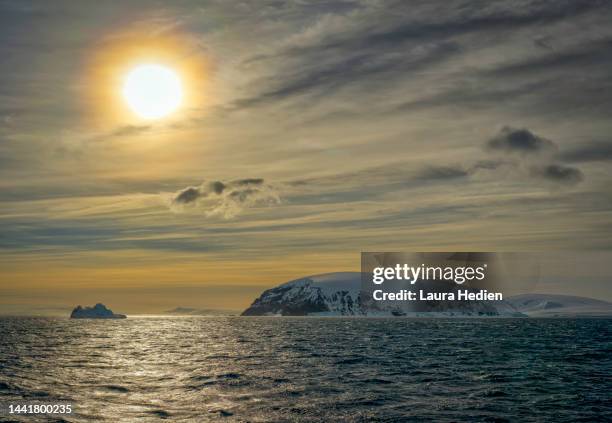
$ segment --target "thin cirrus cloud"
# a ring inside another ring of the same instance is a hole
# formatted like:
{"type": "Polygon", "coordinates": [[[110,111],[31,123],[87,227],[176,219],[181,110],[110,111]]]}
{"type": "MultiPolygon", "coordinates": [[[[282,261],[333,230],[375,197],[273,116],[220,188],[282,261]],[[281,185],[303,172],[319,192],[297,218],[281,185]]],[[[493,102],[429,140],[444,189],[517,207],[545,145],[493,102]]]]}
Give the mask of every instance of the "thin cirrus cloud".
{"type": "MultiPolygon", "coordinates": [[[[270,75],[262,78],[257,85],[261,90],[236,102],[235,107],[247,107],[311,94],[317,100],[322,92],[329,93],[347,89],[369,92],[374,81],[384,77],[385,84],[378,84],[378,89],[394,86],[393,81],[402,81],[407,76],[416,73],[420,76],[443,71],[450,61],[459,62],[488,38],[493,40],[504,32],[530,30],[546,25],[555,25],[572,15],[574,19],[607,7],[601,2],[529,2],[522,7],[505,7],[501,4],[469,10],[451,3],[438,11],[432,3],[431,9],[426,5],[417,8],[405,2],[397,2],[384,8],[370,7],[362,3],[350,13],[324,16],[301,34],[290,37],[286,41],[266,52],[247,57],[242,65],[249,70],[271,67],[279,70],[284,76],[270,75]],[[385,13],[392,9],[395,13],[385,13]]],[[[527,73],[556,67],[562,56],[576,57],[571,48],[570,53],[556,51],[539,60],[527,59],[513,63],[504,63],[491,69],[483,68],[479,76],[483,79],[497,75],[504,76],[507,68],[516,67],[527,73]]],[[[480,90],[485,92],[498,85],[488,84],[480,90]]],[[[462,93],[456,101],[468,101],[466,94],[462,93]]],[[[455,88],[460,89],[465,86],[465,76],[455,88]]],[[[480,73],[473,70],[469,73],[474,77],[480,73]]],[[[433,98],[444,98],[445,94],[438,94],[433,98]]],[[[604,43],[601,48],[610,49],[609,45],[604,43]]],[[[592,53],[601,55],[601,50],[592,53]]],[[[580,51],[586,50],[582,45],[580,51]]]]}
{"type": "Polygon", "coordinates": [[[581,145],[564,152],[561,155],[562,159],[569,162],[589,162],[608,161],[612,160],[612,142],[592,142],[581,145]]]}

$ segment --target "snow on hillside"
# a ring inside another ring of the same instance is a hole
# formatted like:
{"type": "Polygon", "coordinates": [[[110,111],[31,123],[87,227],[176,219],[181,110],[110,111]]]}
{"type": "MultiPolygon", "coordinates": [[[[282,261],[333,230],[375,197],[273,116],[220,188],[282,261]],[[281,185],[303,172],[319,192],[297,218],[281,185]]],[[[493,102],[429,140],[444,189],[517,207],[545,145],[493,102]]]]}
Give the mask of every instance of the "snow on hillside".
{"type": "Polygon", "coordinates": [[[591,298],[561,295],[545,294],[524,294],[511,297],[507,300],[519,311],[533,317],[587,317],[612,316],[612,303],[591,298]]]}
{"type": "Polygon", "coordinates": [[[327,293],[332,293],[338,291],[351,291],[357,293],[359,292],[361,283],[361,274],[358,272],[336,272],[311,276],[294,280],[278,286],[280,287],[287,286],[302,286],[308,284],[321,289],[327,293]]]}
{"type": "MultiPolygon", "coordinates": [[[[510,303],[502,301],[498,302],[478,301],[395,301],[379,302],[371,300],[371,294],[361,292],[361,274],[357,272],[339,272],[312,276],[293,280],[263,292],[243,314],[248,316],[267,315],[300,316],[307,315],[330,316],[407,316],[418,317],[422,316],[433,317],[474,316],[521,316],[510,303]]],[[[427,290],[431,292],[442,292],[450,290],[447,282],[428,281],[406,286],[396,286],[395,289],[427,290]]],[[[450,289],[461,288],[451,283],[450,289]]]]}
{"type": "Polygon", "coordinates": [[[359,315],[363,314],[359,303],[360,281],[360,273],[352,272],[345,272],[312,276],[291,281],[266,291],[245,311],[242,315],[285,315],[290,316],[323,314],[334,315],[359,315]]]}

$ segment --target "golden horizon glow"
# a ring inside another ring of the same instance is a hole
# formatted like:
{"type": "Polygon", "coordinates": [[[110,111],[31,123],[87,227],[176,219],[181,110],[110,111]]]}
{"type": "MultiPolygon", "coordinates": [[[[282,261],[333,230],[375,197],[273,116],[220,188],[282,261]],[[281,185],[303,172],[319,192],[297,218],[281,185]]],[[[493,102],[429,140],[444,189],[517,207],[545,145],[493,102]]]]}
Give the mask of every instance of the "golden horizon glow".
{"type": "Polygon", "coordinates": [[[122,92],[124,99],[132,111],[144,119],[157,119],[162,118],[177,110],[181,105],[183,97],[183,91],[182,82],[177,73],[167,67],[156,64],[145,64],[136,67],[129,72],[124,82],[122,92]]]}

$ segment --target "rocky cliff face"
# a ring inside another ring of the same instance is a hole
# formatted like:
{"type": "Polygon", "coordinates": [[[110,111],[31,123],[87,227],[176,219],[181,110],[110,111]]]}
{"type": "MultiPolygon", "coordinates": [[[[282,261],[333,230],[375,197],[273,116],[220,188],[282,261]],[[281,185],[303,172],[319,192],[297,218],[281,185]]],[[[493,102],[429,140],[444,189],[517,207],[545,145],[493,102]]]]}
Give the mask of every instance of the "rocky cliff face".
{"type": "MultiPolygon", "coordinates": [[[[347,272],[312,276],[292,281],[263,292],[242,315],[247,316],[279,315],[286,316],[405,316],[418,317],[503,316],[522,316],[512,305],[504,301],[497,302],[483,301],[374,301],[370,293],[362,292],[361,285],[361,274],[356,272],[347,272]]],[[[449,286],[429,281],[415,284],[409,289],[416,290],[424,289],[428,292],[441,292],[448,290],[449,286]]],[[[458,286],[451,289],[467,289],[458,286]]]]}
{"type": "Polygon", "coordinates": [[[267,315],[300,316],[309,315],[362,315],[359,297],[359,280],[355,281],[353,273],[338,273],[331,277],[324,275],[311,277],[295,280],[263,292],[242,315],[248,316],[267,315]]]}

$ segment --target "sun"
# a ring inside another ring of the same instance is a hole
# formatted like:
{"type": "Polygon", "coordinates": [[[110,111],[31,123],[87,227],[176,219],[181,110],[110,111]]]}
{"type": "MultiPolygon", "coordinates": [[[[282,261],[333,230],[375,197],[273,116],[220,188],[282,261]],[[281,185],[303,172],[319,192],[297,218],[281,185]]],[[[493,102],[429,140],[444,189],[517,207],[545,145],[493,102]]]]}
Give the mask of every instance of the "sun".
{"type": "Polygon", "coordinates": [[[142,64],[130,70],[125,78],[122,91],[123,97],[130,109],[141,118],[146,119],[158,119],[166,116],[177,110],[180,106],[183,100],[183,89],[181,79],[177,73],[168,67],[157,64],[142,64]]]}

